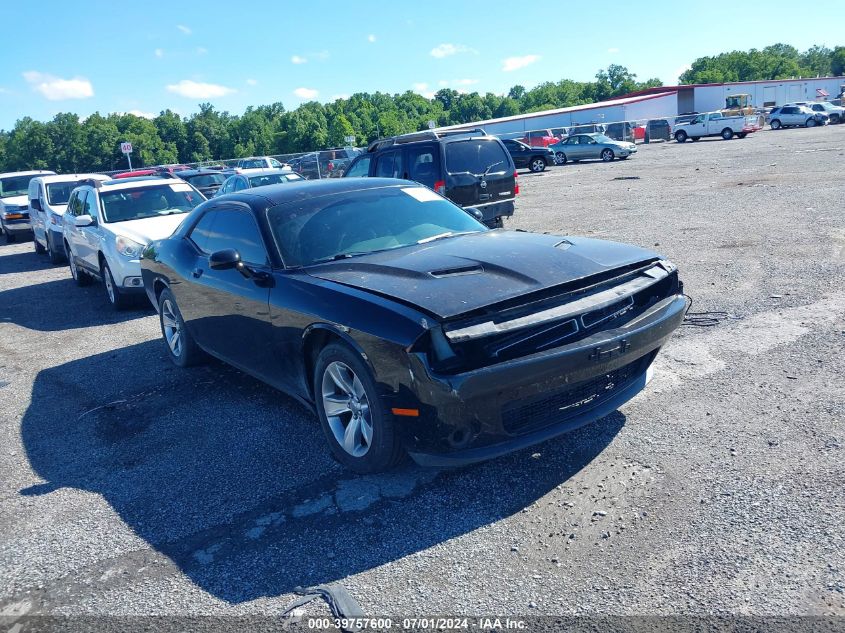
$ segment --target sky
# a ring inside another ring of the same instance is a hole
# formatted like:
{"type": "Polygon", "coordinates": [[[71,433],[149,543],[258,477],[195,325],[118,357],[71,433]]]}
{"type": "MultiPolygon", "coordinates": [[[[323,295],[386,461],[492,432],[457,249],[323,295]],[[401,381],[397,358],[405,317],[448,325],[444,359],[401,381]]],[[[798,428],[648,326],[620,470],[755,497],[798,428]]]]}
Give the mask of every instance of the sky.
{"type": "Polygon", "coordinates": [[[642,80],[655,76],[671,85],[696,57],[784,42],[803,50],[815,44],[845,45],[845,3],[816,1],[811,11],[794,11],[795,2],[720,4],[653,1],[632,3],[608,1],[600,6],[559,0],[542,4],[467,0],[416,2],[261,1],[141,2],[42,0],[36,3],[8,2],[3,9],[0,55],[0,129],[9,129],[24,116],[46,121],[59,112],[74,112],[84,117],[92,113],[129,112],[152,117],[167,108],[186,116],[198,110],[198,103],[211,102],[219,109],[240,115],[247,106],[281,102],[289,110],[310,99],[326,102],[358,92],[400,93],[410,89],[428,97],[441,88],[504,94],[516,83],[529,88],[545,81],[593,79],[596,71],[613,63],[625,66],[642,80]]]}

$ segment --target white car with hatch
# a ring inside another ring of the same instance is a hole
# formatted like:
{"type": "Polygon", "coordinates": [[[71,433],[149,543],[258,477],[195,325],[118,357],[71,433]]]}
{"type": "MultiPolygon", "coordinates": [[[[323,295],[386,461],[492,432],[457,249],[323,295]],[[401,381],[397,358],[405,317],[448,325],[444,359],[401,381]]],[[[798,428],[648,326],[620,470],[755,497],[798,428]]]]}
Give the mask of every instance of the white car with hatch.
{"type": "Polygon", "coordinates": [[[144,294],[140,265],[140,255],[149,242],[169,236],[192,209],[205,200],[204,196],[188,183],[174,178],[140,177],[104,181],[92,180],[72,191],[63,220],[63,237],[71,274],[78,285],[86,285],[96,278],[103,281],[109,302],[117,309],[122,309],[130,303],[132,296],[144,294]]]}
{"type": "Polygon", "coordinates": [[[20,236],[30,236],[32,229],[30,220],[27,195],[30,182],[35,176],[54,175],[56,172],[45,170],[34,170],[17,172],[0,173],[0,233],[5,234],[6,243],[12,243],[20,236]]]}
{"type": "Polygon", "coordinates": [[[63,241],[63,218],[72,190],[90,180],[107,181],[111,177],[100,174],[75,174],[73,175],[60,175],[38,176],[30,180],[28,192],[28,208],[33,234],[35,252],[39,254],[48,253],[51,263],[57,264],[65,260],[63,241]]]}

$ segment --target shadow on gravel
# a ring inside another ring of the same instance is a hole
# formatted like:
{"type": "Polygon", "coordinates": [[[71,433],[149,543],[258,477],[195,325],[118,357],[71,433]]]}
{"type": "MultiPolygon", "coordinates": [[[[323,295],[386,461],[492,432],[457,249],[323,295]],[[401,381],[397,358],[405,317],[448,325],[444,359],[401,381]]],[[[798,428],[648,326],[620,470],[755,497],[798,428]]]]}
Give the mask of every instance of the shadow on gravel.
{"type": "Polygon", "coordinates": [[[49,261],[46,255],[37,255],[31,248],[29,252],[9,254],[3,254],[2,248],[0,248],[0,275],[7,274],[51,269],[55,267],[49,261]]]}
{"type": "MultiPolygon", "coordinates": [[[[30,406],[22,420],[22,438],[32,467],[46,482],[20,491],[24,495],[44,495],[66,486],[103,495],[123,521],[153,548],[170,558],[198,587],[232,604],[291,592],[295,587],[330,582],[403,558],[519,512],[580,471],[610,443],[626,421],[618,412],[578,431],[514,455],[461,470],[437,472],[408,465],[393,474],[357,477],[331,461],[315,416],[292,399],[220,363],[183,371],[169,365],[161,341],[151,341],[42,370],[35,379],[30,406]]],[[[141,582],[150,557],[128,555],[103,564],[121,567],[123,582],[141,582]]],[[[108,534],[109,526],[98,526],[98,534],[108,534]]]]}
{"type": "Polygon", "coordinates": [[[118,323],[150,315],[155,311],[144,294],[138,296],[134,305],[125,310],[116,311],[109,304],[102,284],[97,283],[84,287],[78,287],[68,273],[67,278],[12,289],[0,292],[0,321],[11,322],[26,328],[41,331],[59,331],[118,323]]]}

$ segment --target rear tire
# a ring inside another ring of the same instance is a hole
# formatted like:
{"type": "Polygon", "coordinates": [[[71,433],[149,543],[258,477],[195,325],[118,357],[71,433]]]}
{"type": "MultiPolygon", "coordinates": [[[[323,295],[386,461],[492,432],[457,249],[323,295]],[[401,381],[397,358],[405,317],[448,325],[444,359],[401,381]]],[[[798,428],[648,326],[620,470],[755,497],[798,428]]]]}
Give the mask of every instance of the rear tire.
{"type": "Polygon", "coordinates": [[[64,258],[62,254],[59,250],[50,236],[49,230],[46,237],[47,247],[47,252],[51,263],[56,265],[62,262],[64,258]]]}
{"type": "Polygon", "coordinates": [[[317,359],[312,383],[315,403],[320,422],[333,456],[344,466],[357,473],[366,474],[389,470],[399,463],[405,454],[397,433],[392,413],[387,410],[381,399],[370,369],[357,353],[343,343],[333,343],[323,349],[317,359]]]}
{"type": "Polygon", "coordinates": [[[184,368],[201,362],[206,355],[196,343],[188,331],[184,321],[176,303],[175,297],[169,288],[165,288],[159,296],[158,309],[161,332],[166,345],[167,352],[170,359],[175,365],[184,368]]]}
{"type": "Polygon", "coordinates": [[[676,142],[680,143],[684,143],[687,141],[688,137],[687,133],[682,130],[675,133],[675,138],[676,142]]]}
{"type": "Polygon", "coordinates": [[[729,128],[726,128],[722,130],[721,135],[722,138],[727,141],[732,139],[734,135],[734,134],[733,130],[729,128]]]}
{"type": "Polygon", "coordinates": [[[529,170],[533,173],[540,173],[546,169],[546,163],[544,159],[540,157],[532,158],[529,164],[529,170]]]}
{"type": "Polygon", "coordinates": [[[16,240],[15,236],[12,234],[7,230],[4,231],[5,235],[5,240],[6,244],[11,244],[15,242],[16,240]]]}

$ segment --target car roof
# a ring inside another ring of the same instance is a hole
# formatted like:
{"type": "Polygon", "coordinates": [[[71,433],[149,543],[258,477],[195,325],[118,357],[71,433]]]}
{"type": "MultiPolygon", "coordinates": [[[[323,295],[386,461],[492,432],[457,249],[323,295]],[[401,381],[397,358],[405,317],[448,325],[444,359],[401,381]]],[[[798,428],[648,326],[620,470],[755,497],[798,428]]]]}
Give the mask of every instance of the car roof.
{"type": "Polygon", "coordinates": [[[55,172],[47,170],[33,170],[29,171],[25,171],[11,172],[0,173],[0,177],[23,176],[51,175],[55,175],[55,172]]]}
{"type": "Polygon", "coordinates": [[[133,189],[157,186],[164,184],[176,184],[181,183],[184,185],[188,184],[176,178],[146,177],[138,177],[136,178],[128,178],[106,181],[101,184],[100,191],[116,191],[124,189],[133,189]]]}
{"type": "Polygon", "coordinates": [[[68,182],[74,182],[91,179],[105,181],[111,180],[111,177],[103,174],[95,173],[80,173],[76,174],[71,174],[53,175],[41,176],[37,179],[46,184],[68,182]]]}
{"type": "Polygon", "coordinates": [[[181,170],[173,172],[173,174],[179,177],[186,176],[193,176],[198,175],[213,174],[226,175],[222,170],[216,169],[190,169],[186,170],[181,170]]]}
{"type": "Polygon", "coordinates": [[[277,174],[291,174],[291,169],[269,168],[249,168],[247,169],[240,169],[232,175],[244,175],[248,176],[252,175],[277,174]]]}
{"type": "Polygon", "coordinates": [[[299,200],[307,200],[322,196],[392,187],[423,187],[419,183],[391,178],[333,178],[317,180],[305,180],[271,185],[248,189],[214,198],[215,202],[224,199],[239,199],[250,198],[257,203],[261,198],[273,206],[299,200]]]}

